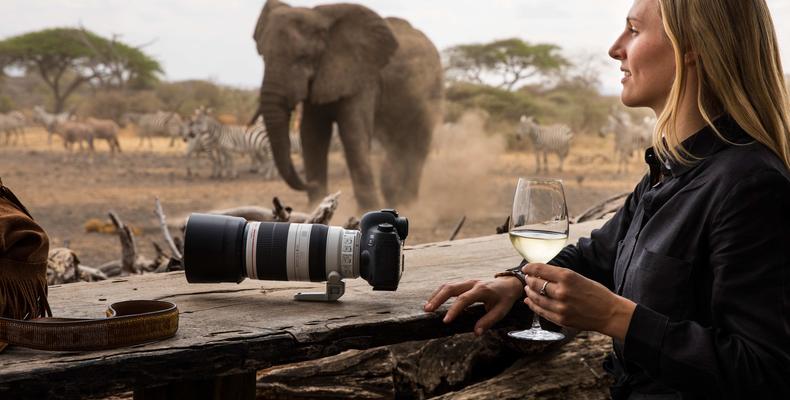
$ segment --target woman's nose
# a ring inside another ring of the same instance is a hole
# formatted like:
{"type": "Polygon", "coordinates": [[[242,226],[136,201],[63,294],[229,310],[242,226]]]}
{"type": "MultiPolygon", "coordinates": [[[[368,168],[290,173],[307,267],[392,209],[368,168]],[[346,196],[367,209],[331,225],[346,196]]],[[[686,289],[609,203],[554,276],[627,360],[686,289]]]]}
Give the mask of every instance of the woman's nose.
{"type": "Polygon", "coordinates": [[[613,44],[609,50],[608,54],[612,58],[618,60],[623,60],[625,57],[625,50],[622,41],[622,37],[618,37],[618,38],[613,44]]]}

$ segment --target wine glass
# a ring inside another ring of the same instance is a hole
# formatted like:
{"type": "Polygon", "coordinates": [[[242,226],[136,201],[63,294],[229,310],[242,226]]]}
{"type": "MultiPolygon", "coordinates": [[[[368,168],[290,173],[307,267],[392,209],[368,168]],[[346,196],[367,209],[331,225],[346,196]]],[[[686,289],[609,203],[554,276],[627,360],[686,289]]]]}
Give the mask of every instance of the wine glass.
{"type": "MultiPolygon", "coordinates": [[[[564,247],[568,237],[569,227],[567,209],[562,181],[554,179],[543,179],[519,178],[514,197],[511,217],[509,225],[509,237],[513,246],[528,262],[547,263],[564,247]]],[[[558,332],[548,331],[541,328],[537,314],[534,313],[531,329],[508,332],[510,337],[526,340],[543,341],[555,341],[564,339],[565,335],[558,332]]]]}

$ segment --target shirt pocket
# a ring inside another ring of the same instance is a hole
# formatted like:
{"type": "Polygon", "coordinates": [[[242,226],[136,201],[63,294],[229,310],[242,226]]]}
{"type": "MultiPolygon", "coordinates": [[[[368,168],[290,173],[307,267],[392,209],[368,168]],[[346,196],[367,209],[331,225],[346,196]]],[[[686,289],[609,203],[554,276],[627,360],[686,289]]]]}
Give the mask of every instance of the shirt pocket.
{"type": "Polygon", "coordinates": [[[658,253],[645,249],[640,261],[634,281],[636,301],[641,304],[666,315],[672,319],[676,319],[685,314],[686,309],[690,307],[691,293],[689,281],[693,264],[685,260],[658,253]]]}

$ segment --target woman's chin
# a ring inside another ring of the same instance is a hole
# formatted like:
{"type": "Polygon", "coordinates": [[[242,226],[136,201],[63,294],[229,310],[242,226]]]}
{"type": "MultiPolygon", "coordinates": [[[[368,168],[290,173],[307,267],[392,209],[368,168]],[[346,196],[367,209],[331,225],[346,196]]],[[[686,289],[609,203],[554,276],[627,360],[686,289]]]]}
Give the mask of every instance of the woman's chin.
{"type": "Polygon", "coordinates": [[[628,90],[624,88],[621,94],[621,101],[625,106],[635,108],[644,106],[640,100],[639,102],[639,98],[628,92],[628,90]]]}

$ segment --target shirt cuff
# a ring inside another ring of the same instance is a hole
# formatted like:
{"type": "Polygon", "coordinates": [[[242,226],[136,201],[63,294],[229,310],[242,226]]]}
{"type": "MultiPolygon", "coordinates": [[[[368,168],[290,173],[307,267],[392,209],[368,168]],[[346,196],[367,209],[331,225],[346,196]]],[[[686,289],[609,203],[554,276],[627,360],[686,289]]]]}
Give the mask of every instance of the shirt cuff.
{"type": "Polygon", "coordinates": [[[626,361],[635,363],[644,369],[649,375],[657,376],[659,370],[661,350],[665,333],[668,325],[669,319],[668,317],[642,305],[637,304],[633,314],[628,328],[623,346],[623,357],[626,361]]]}

